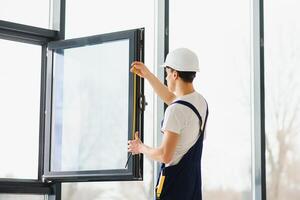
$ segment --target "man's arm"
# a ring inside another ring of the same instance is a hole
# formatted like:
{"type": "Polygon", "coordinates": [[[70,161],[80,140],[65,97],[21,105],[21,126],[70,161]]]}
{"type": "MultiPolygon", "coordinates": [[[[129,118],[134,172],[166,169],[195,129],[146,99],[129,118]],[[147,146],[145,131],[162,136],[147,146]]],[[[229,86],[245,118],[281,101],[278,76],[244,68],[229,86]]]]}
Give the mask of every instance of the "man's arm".
{"type": "Polygon", "coordinates": [[[128,142],[128,151],[134,153],[132,154],[137,154],[142,153],[152,160],[155,160],[163,163],[167,163],[171,162],[173,156],[179,139],[179,135],[176,133],[168,131],[165,131],[163,136],[163,140],[159,148],[152,148],[142,143],[138,137],[138,135],[136,132],[135,136],[135,140],[132,140],[128,142]]]}
{"type": "Polygon", "coordinates": [[[132,67],[130,71],[137,74],[138,75],[143,78],[147,79],[150,84],[159,97],[168,105],[172,103],[172,101],[176,98],[175,94],[169,91],[166,85],[163,84],[154,74],[150,72],[144,64],[144,63],[136,61],[132,63],[132,67]]]}

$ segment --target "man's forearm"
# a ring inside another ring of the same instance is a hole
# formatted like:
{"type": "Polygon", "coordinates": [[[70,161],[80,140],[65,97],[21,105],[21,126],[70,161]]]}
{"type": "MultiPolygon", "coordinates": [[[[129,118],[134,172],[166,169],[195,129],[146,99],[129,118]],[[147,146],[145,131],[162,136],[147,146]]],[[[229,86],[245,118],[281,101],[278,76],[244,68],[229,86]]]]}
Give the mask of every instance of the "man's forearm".
{"type": "Polygon", "coordinates": [[[141,153],[142,153],[150,159],[153,160],[158,161],[164,163],[165,163],[164,154],[163,149],[159,148],[152,148],[144,144],[143,144],[141,148],[141,153]]]}
{"type": "Polygon", "coordinates": [[[147,78],[147,79],[153,88],[154,90],[157,94],[167,105],[171,104],[174,99],[176,98],[175,94],[169,91],[167,87],[153,74],[151,72],[147,78]]]}

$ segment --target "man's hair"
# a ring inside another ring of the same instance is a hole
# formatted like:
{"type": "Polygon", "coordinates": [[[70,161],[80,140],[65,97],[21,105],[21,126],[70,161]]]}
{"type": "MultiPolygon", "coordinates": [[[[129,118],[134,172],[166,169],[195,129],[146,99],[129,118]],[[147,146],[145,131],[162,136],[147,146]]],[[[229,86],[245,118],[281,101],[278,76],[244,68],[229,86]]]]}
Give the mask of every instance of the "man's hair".
{"type": "Polygon", "coordinates": [[[170,69],[172,71],[170,72],[176,71],[181,79],[185,82],[188,83],[192,83],[194,79],[196,76],[196,72],[179,71],[176,70],[168,66],[166,68],[170,69]]]}

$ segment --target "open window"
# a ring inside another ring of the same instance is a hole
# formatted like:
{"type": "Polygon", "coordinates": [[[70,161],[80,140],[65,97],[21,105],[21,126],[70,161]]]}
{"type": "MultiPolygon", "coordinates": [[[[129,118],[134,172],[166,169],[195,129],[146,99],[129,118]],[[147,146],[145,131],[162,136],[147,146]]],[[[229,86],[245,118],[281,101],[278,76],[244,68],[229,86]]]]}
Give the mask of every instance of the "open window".
{"type": "Polygon", "coordinates": [[[143,155],[137,155],[131,156],[127,151],[127,141],[134,138],[134,132],[138,130],[143,141],[143,114],[145,106],[144,89],[144,80],[129,71],[131,63],[135,60],[143,61],[144,49],[144,29],[131,30],[87,37],[52,42],[48,43],[47,64],[46,103],[45,148],[44,173],[43,177],[45,181],[107,181],[142,180],[143,174],[143,155]],[[125,166],[128,159],[128,166],[125,166]]]}

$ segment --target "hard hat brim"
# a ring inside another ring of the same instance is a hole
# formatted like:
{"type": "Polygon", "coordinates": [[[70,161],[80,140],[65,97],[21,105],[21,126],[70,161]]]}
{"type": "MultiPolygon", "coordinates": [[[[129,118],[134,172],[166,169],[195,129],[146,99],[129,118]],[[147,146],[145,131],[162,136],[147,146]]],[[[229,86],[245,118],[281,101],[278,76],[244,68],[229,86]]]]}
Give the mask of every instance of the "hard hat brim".
{"type": "MultiPolygon", "coordinates": [[[[159,65],[159,67],[164,68],[168,67],[172,68],[172,67],[172,66],[170,66],[165,63],[161,65],[159,65]]],[[[195,69],[191,70],[187,69],[186,72],[199,72],[200,70],[199,69],[195,69]]],[[[175,68],[177,67],[173,67],[174,71],[175,70],[178,71],[183,71],[175,68]]]]}
{"type": "Polygon", "coordinates": [[[158,66],[163,68],[167,67],[166,63],[163,64],[158,66]]]}

